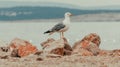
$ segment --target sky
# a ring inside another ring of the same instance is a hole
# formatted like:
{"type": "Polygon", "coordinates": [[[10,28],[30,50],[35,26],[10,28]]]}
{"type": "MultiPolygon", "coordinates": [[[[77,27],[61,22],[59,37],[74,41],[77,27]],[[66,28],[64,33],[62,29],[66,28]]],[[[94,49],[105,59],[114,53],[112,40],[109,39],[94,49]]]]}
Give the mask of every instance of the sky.
{"type": "MultiPolygon", "coordinates": [[[[120,6],[120,0],[0,0],[0,6],[7,6],[3,4],[6,2],[31,2],[31,3],[34,2],[34,3],[37,2],[35,3],[41,2],[45,2],[58,3],[69,4],[79,6],[87,7],[91,7],[104,6],[120,6]]],[[[18,5],[15,3],[14,3],[14,5],[18,5]]],[[[10,5],[10,4],[9,3],[9,5],[10,5]]]]}

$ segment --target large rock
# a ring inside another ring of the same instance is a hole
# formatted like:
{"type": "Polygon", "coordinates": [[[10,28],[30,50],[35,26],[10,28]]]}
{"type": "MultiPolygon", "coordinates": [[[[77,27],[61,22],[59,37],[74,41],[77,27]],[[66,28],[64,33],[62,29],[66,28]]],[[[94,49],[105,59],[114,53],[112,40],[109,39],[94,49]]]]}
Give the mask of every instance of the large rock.
{"type": "Polygon", "coordinates": [[[75,43],[73,47],[73,53],[76,52],[74,53],[79,53],[79,49],[80,51],[82,47],[83,48],[93,53],[93,55],[97,55],[99,52],[100,51],[99,46],[101,42],[100,38],[97,34],[93,33],[90,34],[86,36],[81,40],[75,43]]]}
{"type": "MultiPolygon", "coordinates": [[[[64,54],[64,51],[63,51],[64,50],[64,40],[63,39],[55,40],[55,41],[50,41],[50,39],[49,39],[41,44],[42,46],[45,48],[43,49],[43,53],[46,53],[46,54],[58,54],[58,55],[63,55],[64,54]],[[45,44],[45,47],[44,47],[45,44]],[[45,43],[43,44],[43,43],[45,43]]],[[[51,40],[52,40],[52,39],[51,40]]]]}
{"type": "Polygon", "coordinates": [[[11,55],[14,56],[19,57],[17,56],[21,57],[26,56],[30,54],[36,53],[38,50],[37,48],[30,43],[28,41],[17,38],[16,38],[12,40],[9,47],[10,47],[11,51],[12,51],[11,55]]]}
{"type": "Polygon", "coordinates": [[[13,39],[10,43],[9,46],[11,50],[11,51],[15,48],[17,48],[18,50],[19,46],[23,45],[21,46],[25,46],[27,45],[25,44],[30,42],[17,38],[13,39]]]}
{"type": "Polygon", "coordinates": [[[43,48],[43,53],[52,54],[63,55],[61,56],[66,55],[70,55],[72,50],[71,46],[69,45],[67,39],[65,38],[57,40],[54,40],[52,37],[51,39],[47,39],[47,41],[41,43],[41,45],[43,48]]]}

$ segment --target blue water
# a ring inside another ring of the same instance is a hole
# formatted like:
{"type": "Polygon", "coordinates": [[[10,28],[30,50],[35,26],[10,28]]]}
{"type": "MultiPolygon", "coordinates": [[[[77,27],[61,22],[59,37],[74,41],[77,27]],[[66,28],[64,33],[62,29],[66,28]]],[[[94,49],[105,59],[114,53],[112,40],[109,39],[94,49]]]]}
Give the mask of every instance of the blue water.
{"type": "MultiPolygon", "coordinates": [[[[119,32],[120,27],[120,23],[118,22],[109,22],[111,23],[105,22],[73,22],[72,24],[71,22],[70,29],[65,33],[65,37],[69,40],[69,44],[70,43],[72,47],[73,45],[76,41],[80,40],[86,35],[90,33],[98,33],[96,34],[100,35],[101,39],[101,43],[100,48],[103,49],[107,49],[105,50],[111,49],[109,50],[114,49],[120,49],[120,30],[119,32]]],[[[29,21],[26,22],[22,21],[17,21],[10,23],[12,22],[4,22],[0,21],[0,39],[5,41],[9,43],[11,40],[17,37],[22,39],[27,40],[34,44],[35,45],[39,48],[41,48],[40,43],[44,41],[48,38],[52,38],[59,39],[59,33],[54,33],[54,34],[50,36],[48,35],[44,35],[43,32],[44,32],[50,28],[57,23],[47,22],[43,22],[35,21],[37,22],[29,21]]]]}

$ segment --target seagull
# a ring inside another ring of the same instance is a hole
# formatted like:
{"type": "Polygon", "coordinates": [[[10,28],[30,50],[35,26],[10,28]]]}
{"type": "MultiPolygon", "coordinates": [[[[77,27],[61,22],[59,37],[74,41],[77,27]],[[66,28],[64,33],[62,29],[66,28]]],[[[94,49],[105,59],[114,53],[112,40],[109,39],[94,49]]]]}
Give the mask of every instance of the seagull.
{"type": "Polygon", "coordinates": [[[50,35],[56,32],[60,33],[60,38],[64,38],[64,32],[68,30],[69,28],[70,20],[70,16],[71,16],[73,15],[69,12],[66,12],[64,15],[65,19],[61,22],[55,25],[50,29],[48,31],[44,32],[44,34],[49,33],[49,35],[50,35]]]}

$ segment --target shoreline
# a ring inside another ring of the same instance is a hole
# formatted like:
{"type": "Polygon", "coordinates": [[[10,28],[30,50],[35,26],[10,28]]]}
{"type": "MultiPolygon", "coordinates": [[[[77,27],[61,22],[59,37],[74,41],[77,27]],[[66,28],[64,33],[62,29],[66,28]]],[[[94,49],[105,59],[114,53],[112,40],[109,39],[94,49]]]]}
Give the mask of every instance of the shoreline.
{"type": "MultiPolygon", "coordinates": [[[[71,21],[74,22],[120,22],[120,18],[119,20],[120,16],[119,18],[120,14],[120,13],[97,13],[95,14],[86,14],[73,16],[71,17],[71,21]],[[92,16],[92,17],[91,18],[91,16],[92,16]]],[[[0,22],[58,22],[63,20],[63,18],[56,18],[52,19],[39,19],[25,20],[6,20],[4,21],[5,20],[1,21],[0,22]]]]}

